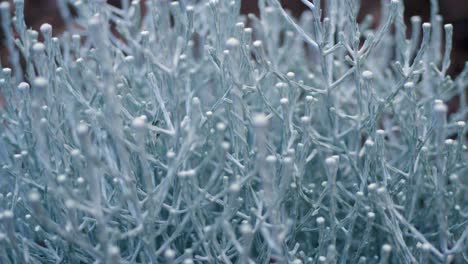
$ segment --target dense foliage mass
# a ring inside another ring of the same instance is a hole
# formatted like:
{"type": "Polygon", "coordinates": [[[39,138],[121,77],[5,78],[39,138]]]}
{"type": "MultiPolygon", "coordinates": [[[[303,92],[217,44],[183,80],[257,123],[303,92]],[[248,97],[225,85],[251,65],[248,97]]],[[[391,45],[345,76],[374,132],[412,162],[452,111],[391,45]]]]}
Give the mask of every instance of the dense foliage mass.
{"type": "Polygon", "coordinates": [[[383,1],[380,19],[369,16],[358,22],[359,0],[327,0],[322,7],[319,1],[301,0],[308,8],[297,21],[275,0],[258,0],[260,15],[240,15],[240,0],[196,1],[123,1],[120,9],[101,1],[59,0],[67,31],[59,35],[46,23],[37,31],[26,27],[23,16],[24,0],[15,0],[14,4],[0,3],[4,43],[9,55],[0,70],[0,89],[3,99],[0,122],[0,263],[409,263],[467,263],[468,186],[465,123],[468,68],[453,80],[446,74],[450,64],[452,25],[443,25],[436,0],[431,1],[432,11],[430,22],[424,24],[418,16],[411,19],[411,34],[406,35],[403,0],[383,1]],[[458,100],[458,110],[448,111],[446,101],[458,100]]]}

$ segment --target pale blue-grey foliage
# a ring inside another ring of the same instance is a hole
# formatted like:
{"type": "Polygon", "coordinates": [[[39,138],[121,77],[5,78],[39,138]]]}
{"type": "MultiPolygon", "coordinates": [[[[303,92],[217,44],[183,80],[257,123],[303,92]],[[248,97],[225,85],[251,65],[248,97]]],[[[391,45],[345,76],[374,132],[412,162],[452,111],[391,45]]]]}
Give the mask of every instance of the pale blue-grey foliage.
{"type": "Polygon", "coordinates": [[[443,25],[436,0],[431,1],[431,20],[426,23],[413,16],[408,31],[403,16],[404,0],[383,1],[379,20],[369,15],[357,21],[361,0],[326,0],[323,7],[318,0],[300,0],[309,9],[297,20],[275,0],[258,0],[260,15],[240,15],[240,0],[123,1],[120,9],[98,0],[58,0],[66,31],[60,35],[47,23],[38,30],[28,29],[23,16],[24,0],[0,3],[5,48],[9,55],[0,70],[0,89],[3,97],[0,122],[0,263],[439,263],[467,263],[468,195],[466,136],[466,94],[468,67],[454,80],[446,74],[450,64],[452,25],[443,25]],[[458,110],[448,112],[447,101],[458,102],[458,110]]]}

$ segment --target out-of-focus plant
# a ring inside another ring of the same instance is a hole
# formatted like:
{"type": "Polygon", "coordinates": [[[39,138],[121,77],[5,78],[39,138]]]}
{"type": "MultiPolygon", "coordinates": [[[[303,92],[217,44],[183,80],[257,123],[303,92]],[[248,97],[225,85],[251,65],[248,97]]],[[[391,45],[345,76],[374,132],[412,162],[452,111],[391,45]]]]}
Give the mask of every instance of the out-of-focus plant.
{"type": "Polygon", "coordinates": [[[468,67],[455,80],[446,75],[450,62],[452,25],[443,25],[436,0],[431,1],[431,21],[424,24],[418,16],[411,19],[411,34],[407,36],[403,0],[383,1],[379,22],[369,16],[358,22],[359,0],[327,0],[322,7],[319,1],[301,0],[308,8],[297,21],[275,0],[258,0],[260,16],[240,14],[240,0],[196,1],[123,1],[120,9],[101,1],[59,0],[67,31],[54,37],[52,26],[43,24],[39,32],[27,28],[23,18],[24,0],[14,0],[14,16],[10,16],[10,4],[2,1],[0,9],[9,61],[1,63],[0,87],[4,100],[0,121],[0,263],[413,263],[463,263],[467,261],[468,207],[466,132],[466,94],[468,67]],[[459,110],[449,114],[445,102],[459,96],[459,110]]]}

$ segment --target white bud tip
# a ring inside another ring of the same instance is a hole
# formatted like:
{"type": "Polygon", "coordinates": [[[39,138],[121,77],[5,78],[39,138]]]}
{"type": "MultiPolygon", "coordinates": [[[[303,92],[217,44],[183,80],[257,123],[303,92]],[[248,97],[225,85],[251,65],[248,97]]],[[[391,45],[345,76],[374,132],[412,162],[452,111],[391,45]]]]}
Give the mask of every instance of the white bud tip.
{"type": "Polygon", "coordinates": [[[412,16],[411,18],[411,22],[416,23],[422,22],[421,21],[421,17],[417,16],[412,16]]]}
{"type": "Polygon", "coordinates": [[[165,258],[169,259],[173,259],[174,258],[176,253],[175,252],[175,251],[171,249],[167,249],[164,253],[165,258]]]}
{"type": "Polygon", "coordinates": [[[287,84],[282,82],[279,82],[275,84],[275,87],[281,89],[282,88],[286,88],[287,86],[287,84]]]}
{"type": "Polygon", "coordinates": [[[6,2],[1,2],[0,5],[0,10],[2,10],[9,11],[10,7],[10,6],[9,2],[5,1],[6,2]]]}
{"type": "Polygon", "coordinates": [[[284,105],[288,104],[289,102],[288,98],[281,98],[280,101],[281,104],[284,105]]]}
{"type": "Polygon", "coordinates": [[[290,157],[286,157],[283,159],[283,163],[286,164],[291,164],[292,162],[292,158],[290,157]]]}
{"type": "Polygon", "coordinates": [[[201,104],[200,103],[200,99],[197,97],[193,97],[192,100],[192,104],[197,105],[201,104]]]}
{"type": "Polygon", "coordinates": [[[38,42],[34,44],[33,47],[34,52],[41,52],[45,51],[45,45],[42,43],[40,42],[38,42]]]}
{"type": "Polygon", "coordinates": [[[40,200],[40,194],[38,192],[34,191],[32,192],[28,195],[29,201],[34,202],[36,202],[40,200]]]}
{"type": "Polygon", "coordinates": [[[407,89],[411,89],[415,87],[413,86],[415,86],[413,82],[408,82],[404,84],[404,88],[407,89]]]}
{"type": "Polygon", "coordinates": [[[245,235],[250,234],[253,232],[252,227],[251,225],[247,223],[243,223],[242,225],[241,223],[240,230],[241,234],[245,235]]]}
{"type": "Polygon", "coordinates": [[[234,183],[229,186],[229,191],[232,193],[238,193],[241,189],[241,185],[238,183],[234,183]]]}
{"type": "Polygon", "coordinates": [[[268,124],[268,119],[266,115],[262,113],[258,113],[260,114],[255,114],[253,117],[253,125],[257,127],[266,127],[268,124]]]}
{"type": "Polygon", "coordinates": [[[426,23],[428,22],[424,23],[423,23],[422,27],[423,25],[423,29],[430,29],[431,27],[431,23],[426,23]]]}
{"type": "Polygon", "coordinates": [[[229,38],[226,42],[226,46],[229,48],[234,48],[239,46],[240,45],[240,41],[237,39],[233,37],[229,38]]]}
{"type": "Polygon", "coordinates": [[[334,156],[328,157],[325,161],[326,165],[330,167],[336,167],[338,163],[339,159],[339,156],[335,155],[334,156]]]}
{"type": "Polygon", "coordinates": [[[42,33],[47,34],[45,33],[50,33],[52,30],[52,26],[50,24],[46,23],[45,23],[41,25],[40,30],[42,33]]]}
{"type": "Polygon", "coordinates": [[[309,124],[311,120],[312,119],[308,116],[302,116],[301,119],[300,118],[302,124],[309,124]]]}
{"type": "Polygon", "coordinates": [[[386,193],[384,192],[386,191],[385,187],[381,187],[377,189],[377,193],[380,194],[386,193]]]}
{"type": "Polygon", "coordinates": [[[388,244],[386,244],[382,246],[382,250],[387,253],[391,252],[392,248],[392,246],[388,244]]]}
{"type": "Polygon", "coordinates": [[[466,123],[463,121],[458,121],[457,124],[458,127],[463,128],[465,127],[466,123]]]}
{"type": "Polygon", "coordinates": [[[253,46],[257,48],[261,47],[263,45],[262,41],[258,40],[253,42],[253,46]]]}
{"type": "Polygon", "coordinates": [[[236,27],[243,28],[244,28],[245,24],[242,22],[238,22],[237,24],[236,22],[236,27]]]}
{"type": "Polygon", "coordinates": [[[216,124],[216,128],[217,130],[222,132],[226,130],[226,124],[225,124],[221,122],[216,124]]]}
{"type": "Polygon", "coordinates": [[[109,247],[108,251],[111,256],[118,256],[120,254],[120,250],[117,246],[113,246],[113,245],[109,247]]]}
{"type": "Polygon", "coordinates": [[[57,175],[57,180],[59,183],[63,183],[65,182],[67,178],[66,175],[62,174],[61,173],[58,177],[57,175]]]}
{"type": "Polygon", "coordinates": [[[21,91],[24,91],[29,90],[30,86],[28,83],[22,82],[18,85],[18,89],[21,91]]]}
{"type": "Polygon", "coordinates": [[[140,129],[145,127],[146,123],[146,116],[142,116],[135,118],[132,122],[132,127],[136,129],[140,129]]]}
{"type": "Polygon", "coordinates": [[[370,147],[374,146],[375,143],[374,142],[372,139],[368,139],[365,141],[365,145],[368,147],[370,147]]]}
{"type": "Polygon", "coordinates": [[[38,78],[35,78],[33,82],[35,87],[42,89],[46,87],[48,83],[48,82],[45,78],[41,77],[36,77],[38,78]]]}
{"type": "Polygon", "coordinates": [[[376,190],[377,188],[377,184],[376,183],[372,183],[368,185],[368,189],[372,191],[372,190],[376,190]]]}
{"type": "Polygon", "coordinates": [[[70,155],[76,157],[80,155],[81,153],[82,152],[78,149],[73,149],[72,151],[71,149],[70,155]]]}
{"type": "Polygon", "coordinates": [[[84,123],[80,123],[77,127],[77,132],[78,134],[83,135],[87,133],[88,131],[88,125],[84,123]]]}
{"type": "Polygon", "coordinates": [[[446,145],[451,145],[455,144],[455,141],[452,139],[446,139],[445,142],[446,145]]]}
{"type": "Polygon", "coordinates": [[[295,73],[293,72],[289,72],[285,75],[290,79],[296,78],[295,77],[295,73]]]}
{"type": "Polygon", "coordinates": [[[446,113],[448,110],[447,105],[442,102],[443,101],[437,100],[436,101],[434,105],[434,110],[437,112],[441,112],[446,113]]]}
{"type": "Polygon", "coordinates": [[[221,144],[222,149],[226,151],[228,151],[230,147],[230,143],[226,141],[223,141],[221,144]]]}
{"type": "Polygon", "coordinates": [[[367,80],[369,80],[373,78],[373,73],[370,71],[364,71],[362,74],[363,78],[367,80]]]}
{"type": "Polygon", "coordinates": [[[318,217],[316,220],[317,224],[321,225],[325,223],[325,219],[322,217],[318,217]]]}
{"type": "Polygon", "coordinates": [[[424,243],[421,248],[423,249],[421,250],[428,251],[429,251],[431,247],[429,243],[424,243]]]}
{"type": "Polygon", "coordinates": [[[6,219],[12,219],[14,216],[13,212],[10,210],[5,210],[3,213],[3,218],[6,219]]]}
{"type": "Polygon", "coordinates": [[[270,163],[274,163],[278,160],[277,159],[274,155],[270,155],[266,157],[266,161],[270,163]]]}

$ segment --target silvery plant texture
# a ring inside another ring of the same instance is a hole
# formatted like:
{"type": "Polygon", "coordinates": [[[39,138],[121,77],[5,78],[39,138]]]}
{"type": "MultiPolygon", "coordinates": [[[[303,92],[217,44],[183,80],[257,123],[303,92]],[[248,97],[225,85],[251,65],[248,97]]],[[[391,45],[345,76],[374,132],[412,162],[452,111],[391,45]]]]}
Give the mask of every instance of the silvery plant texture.
{"type": "Polygon", "coordinates": [[[0,264],[27,263],[175,263],[468,263],[468,168],[466,134],[468,67],[455,78],[448,76],[453,26],[444,24],[436,0],[431,0],[431,16],[428,22],[412,16],[409,26],[404,23],[404,0],[381,1],[381,16],[356,19],[362,4],[360,0],[301,0],[307,10],[297,20],[275,0],[258,0],[259,14],[240,15],[241,0],[122,1],[120,9],[101,0],[58,0],[65,30],[61,33],[44,23],[37,31],[25,25],[23,0],[0,3],[1,24],[5,37],[2,45],[9,54],[1,63],[0,90],[3,98],[0,113],[0,264]],[[448,111],[447,101],[459,106],[448,111]]]}

